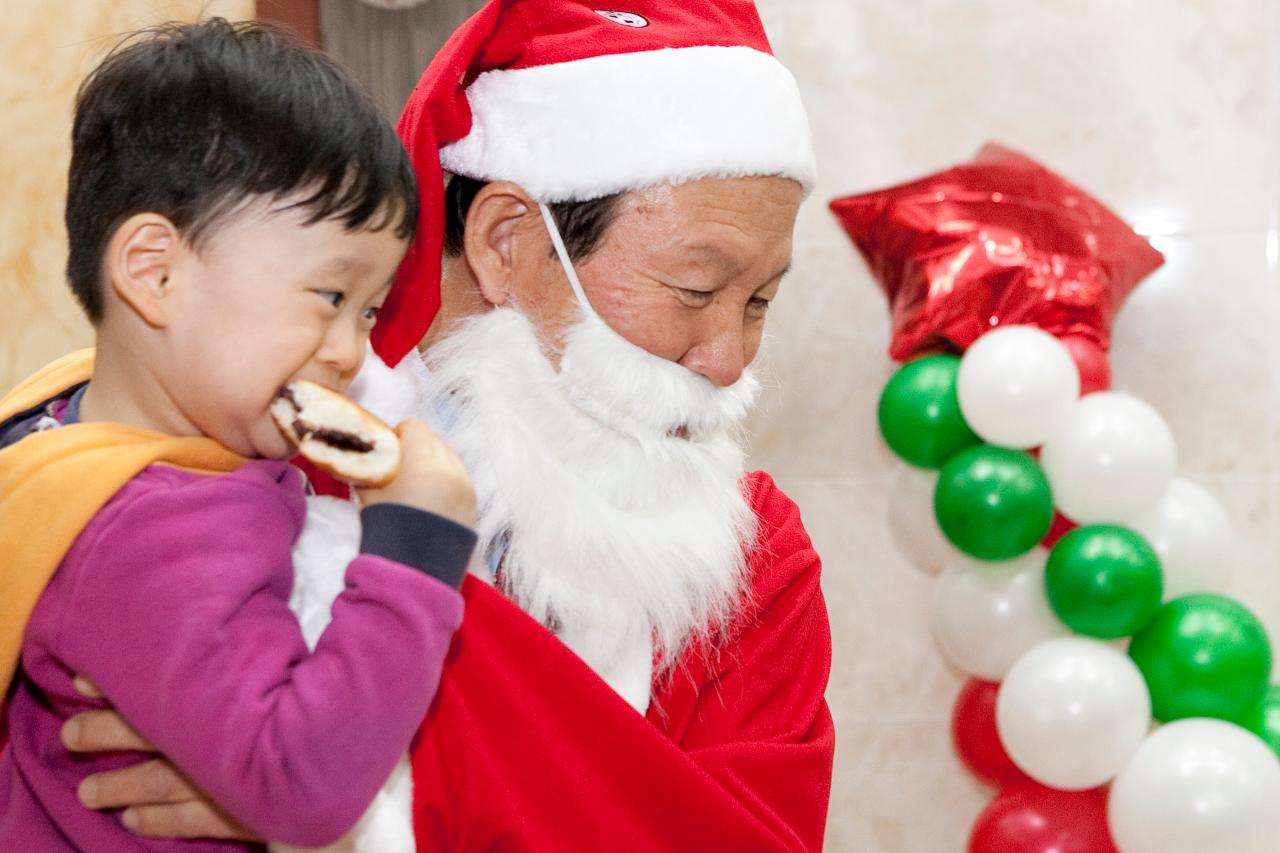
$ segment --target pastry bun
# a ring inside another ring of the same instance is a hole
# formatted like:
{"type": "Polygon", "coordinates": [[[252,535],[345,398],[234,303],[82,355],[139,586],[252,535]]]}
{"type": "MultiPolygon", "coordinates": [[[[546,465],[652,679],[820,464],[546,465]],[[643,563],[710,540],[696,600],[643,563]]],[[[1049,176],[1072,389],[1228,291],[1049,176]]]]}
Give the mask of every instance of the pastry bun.
{"type": "Polygon", "coordinates": [[[393,480],[399,468],[401,456],[400,444],[396,433],[382,421],[345,397],[313,382],[298,380],[284,386],[270,408],[270,413],[283,435],[296,446],[300,454],[318,467],[356,486],[367,487],[382,487],[393,480]]]}

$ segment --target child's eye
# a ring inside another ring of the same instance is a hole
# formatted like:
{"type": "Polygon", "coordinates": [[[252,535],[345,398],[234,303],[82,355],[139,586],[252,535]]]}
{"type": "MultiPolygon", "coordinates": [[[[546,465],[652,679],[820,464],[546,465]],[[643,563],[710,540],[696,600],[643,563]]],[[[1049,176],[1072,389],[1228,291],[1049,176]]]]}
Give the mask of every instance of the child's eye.
{"type": "Polygon", "coordinates": [[[316,291],[319,296],[329,302],[332,306],[336,308],[341,306],[345,299],[345,294],[337,291],[316,291]]]}
{"type": "Polygon", "coordinates": [[[363,319],[371,323],[376,321],[381,309],[381,306],[371,306],[365,310],[362,316],[363,319]]]}

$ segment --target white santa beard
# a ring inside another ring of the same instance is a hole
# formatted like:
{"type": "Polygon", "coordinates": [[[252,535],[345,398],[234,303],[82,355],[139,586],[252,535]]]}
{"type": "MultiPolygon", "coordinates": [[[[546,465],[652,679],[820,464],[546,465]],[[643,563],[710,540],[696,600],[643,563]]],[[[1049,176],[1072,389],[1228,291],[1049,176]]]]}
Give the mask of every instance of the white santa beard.
{"type": "Polygon", "coordinates": [[[742,602],[745,556],[754,538],[755,519],[742,490],[745,456],[737,434],[758,387],[750,375],[727,390],[632,345],[589,313],[568,333],[559,373],[549,363],[527,318],[512,308],[499,308],[465,321],[427,353],[426,361],[439,392],[449,394],[460,415],[449,437],[471,472],[477,489],[480,549],[504,538],[503,589],[531,616],[551,628],[595,670],[602,673],[636,650],[656,651],[660,671],[669,667],[692,638],[724,628],[742,602]],[[688,439],[672,433],[685,426],[688,439]]]}
{"type": "Polygon", "coordinates": [[[558,378],[563,389],[577,409],[613,426],[619,432],[630,433],[642,440],[683,429],[694,442],[736,434],[758,396],[759,382],[749,369],[736,384],[722,389],[677,363],[655,356],[623,339],[592,312],[583,312],[579,320],[568,330],[558,378]]]}

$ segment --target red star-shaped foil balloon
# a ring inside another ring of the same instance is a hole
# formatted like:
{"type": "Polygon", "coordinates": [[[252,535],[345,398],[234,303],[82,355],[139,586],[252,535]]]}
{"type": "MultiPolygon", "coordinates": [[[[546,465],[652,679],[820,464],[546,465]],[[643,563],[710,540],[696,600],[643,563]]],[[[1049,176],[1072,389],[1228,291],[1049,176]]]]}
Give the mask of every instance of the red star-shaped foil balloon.
{"type": "Polygon", "coordinates": [[[900,362],[922,352],[941,348],[963,350],[985,332],[998,325],[1031,324],[1102,353],[1108,348],[1111,322],[1120,305],[1139,281],[1163,263],[1163,256],[1099,201],[1037,162],[999,145],[986,144],[974,161],[894,188],[836,199],[831,206],[889,298],[893,328],[890,356],[900,362]]]}

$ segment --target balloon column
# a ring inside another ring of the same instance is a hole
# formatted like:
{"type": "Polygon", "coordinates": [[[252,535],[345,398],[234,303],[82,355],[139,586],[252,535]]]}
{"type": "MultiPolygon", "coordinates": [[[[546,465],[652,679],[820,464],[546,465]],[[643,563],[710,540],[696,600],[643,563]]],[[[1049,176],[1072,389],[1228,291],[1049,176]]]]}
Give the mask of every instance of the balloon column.
{"type": "Polygon", "coordinates": [[[883,439],[904,462],[890,498],[890,529],[905,554],[923,569],[936,574],[931,619],[938,647],[953,666],[971,677],[953,707],[953,740],[962,763],[998,793],[974,824],[970,853],[1257,851],[1280,849],[1280,687],[1270,688],[1271,652],[1264,629],[1247,607],[1222,595],[1231,574],[1234,538],[1226,511],[1208,491],[1178,476],[1173,433],[1151,405],[1110,388],[1109,323],[1123,299],[1163,258],[1121,220],[1083,191],[1023,155],[989,144],[973,162],[895,188],[834,201],[833,208],[889,297],[893,321],[892,357],[905,362],[883,390],[878,413],[883,439]]]}

